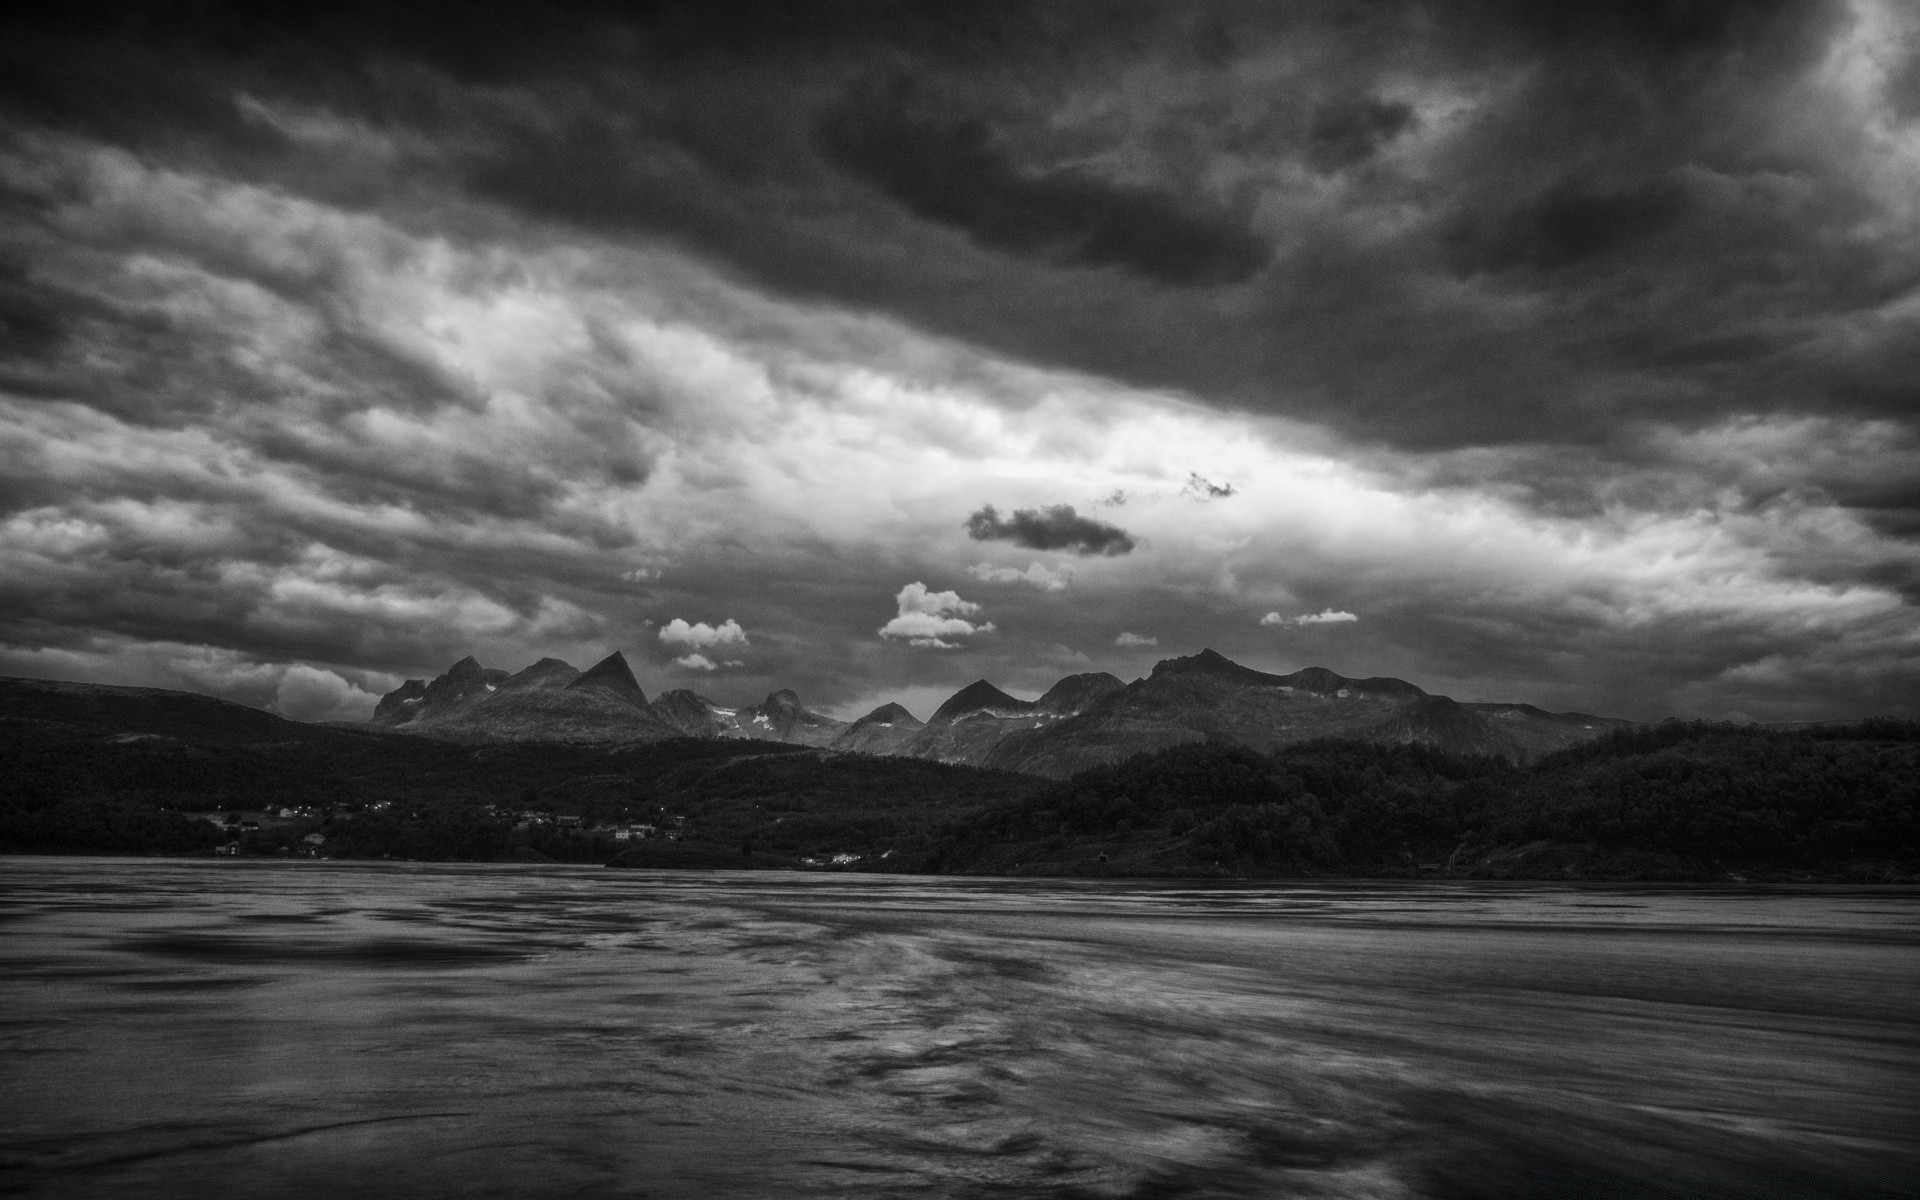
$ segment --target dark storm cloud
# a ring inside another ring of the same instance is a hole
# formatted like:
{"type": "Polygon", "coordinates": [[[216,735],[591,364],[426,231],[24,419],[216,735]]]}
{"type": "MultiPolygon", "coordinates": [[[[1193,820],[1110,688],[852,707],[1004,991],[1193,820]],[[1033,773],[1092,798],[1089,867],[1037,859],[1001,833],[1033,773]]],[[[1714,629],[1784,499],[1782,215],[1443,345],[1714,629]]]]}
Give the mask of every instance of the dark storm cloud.
{"type": "Polygon", "coordinates": [[[1414,126],[1417,121],[1409,104],[1364,97],[1327,101],[1315,111],[1311,124],[1308,159],[1318,170],[1330,174],[1363,162],[1396,136],[1414,126]]]}
{"type": "Polygon", "coordinates": [[[1081,556],[1115,556],[1129,554],[1135,547],[1135,541],[1126,531],[1116,526],[1078,515],[1072,505],[1058,505],[1028,510],[1017,510],[1003,519],[993,505],[987,505],[969,515],[965,523],[969,536],[976,540],[1005,540],[1029,549],[1046,550],[1069,550],[1081,556]]]}
{"type": "Polygon", "coordinates": [[[1545,191],[1483,221],[1480,214],[1466,214],[1448,238],[1455,268],[1463,273],[1524,268],[1547,271],[1570,267],[1611,254],[1622,252],[1675,226],[1687,216],[1688,199],[1683,188],[1671,181],[1638,182],[1617,190],[1604,183],[1575,178],[1551,185],[1545,191]]]}
{"type": "Polygon", "coordinates": [[[1064,266],[1119,267],[1158,282],[1187,286],[1238,283],[1263,269],[1269,256],[1268,246],[1226,215],[1188,210],[1169,194],[1112,184],[1072,169],[1026,174],[995,143],[992,129],[981,120],[948,121],[915,119],[910,91],[898,86],[831,115],[821,128],[821,142],[835,163],[879,187],[916,215],[963,229],[985,247],[1044,258],[1064,266]]]}
{"type": "Polygon", "coordinates": [[[1915,255],[1847,232],[1874,203],[1847,163],[1767,137],[1787,96],[1847,19],[1838,2],[1612,3],[1552,6],[1477,0],[1411,0],[1383,5],[1035,6],[513,5],[468,12],[356,5],[259,13],[237,5],[158,7],[140,19],[94,16],[95,43],[47,34],[15,63],[41,96],[35,109],[163,129],[175,121],[227,138],[235,154],[271,160],[260,131],[235,118],[220,84],[281,90],[418,136],[410,171],[435,172],[545,217],[692,244],[779,289],[871,306],[1009,353],[1190,393],[1213,403],[1298,415],[1404,447],[1604,438],[1623,420],[1712,421],[1734,410],[1903,414],[1920,351],[1873,323],[1872,313],[1920,279],[1915,255]],[[1262,174],[1295,163],[1334,182],[1338,199],[1324,204],[1262,174]],[[1231,75],[1291,49],[1303,67],[1256,90],[1231,75]],[[1466,116],[1421,115],[1419,94],[1453,88],[1474,99],[1466,116]],[[1421,137],[1441,138],[1414,173],[1386,159],[1421,137]]]}

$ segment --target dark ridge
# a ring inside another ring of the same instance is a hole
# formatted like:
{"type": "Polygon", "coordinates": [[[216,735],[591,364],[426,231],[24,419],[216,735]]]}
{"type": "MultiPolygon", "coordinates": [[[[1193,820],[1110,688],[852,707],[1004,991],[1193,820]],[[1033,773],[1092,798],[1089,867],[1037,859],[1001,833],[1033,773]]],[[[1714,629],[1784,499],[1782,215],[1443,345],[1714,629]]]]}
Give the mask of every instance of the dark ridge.
{"type": "Polygon", "coordinates": [[[419,679],[408,679],[397,689],[383,696],[379,701],[372,719],[374,723],[387,724],[397,723],[409,719],[413,710],[426,695],[426,681],[419,679]]]}
{"type": "Polygon", "coordinates": [[[1035,702],[1035,707],[1041,711],[1066,714],[1078,713],[1105,696],[1124,689],[1125,683],[1109,673],[1099,672],[1073,675],[1061,679],[1035,702]]]}
{"type": "Polygon", "coordinates": [[[652,702],[655,708],[668,708],[678,711],[697,712],[703,715],[710,715],[717,706],[712,700],[689,689],[682,688],[663,693],[652,702]]]}
{"type": "Polygon", "coordinates": [[[30,723],[42,726],[57,724],[89,736],[149,735],[219,744],[278,743],[333,740],[345,736],[323,726],[292,721],[250,706],[205,695],[164,689],[0,677],[0,723],[14,724],[16,732],[30,723]]]}
{"type": "Polygon", "coordinates": [[[1397,709],[1392,716],[1377,727],[1376,732],[1391,741],[1424,742],[1452,753],[1469,755],[1498,753],[1494,730],[1485,718],[1447,697],[1425,695],[1397,709]]]}
{"type": "Polygon", "coordinates": [[[1615,725],[1618,719],[1601,717],[1581,712],[1551,712],[1530,704],[1494,702],[1465,702],[1462,706],[1476,712],[1494,714],[1505,712],[1518,712],[1534,718],[1591,725],[1615,725]]]}
{"type": "MultiPolygon", "coordinates": [[[[1276,676],[1237,664],[1210,649],[1206,649],[1192,656],[1159,661],[1154,667],[1152,675],[1199,674],[1239,680],[1243,682],[1276,685],[1288,684],[1306,671],[1290,677],[1276,676]]],[[[1323,668],[1309,668],[1308,671],[1321,671],[1330,676],[1323,668]]]]}
{"type": "Polygon", "coordinates": [[[797,692],[790,689],[782,689],[769,694],[761,707],[761,711],[770,714],[777,711],[797,713],[804,710],[797,692]]]}
{"type": "Polygon", "coordinates": [[[656,716],[688,736],[716,736],[720,728],[713,711],[713,702],[689,689],[674,689],[655,698],[650,707],[656,716]]]}
{"type": "Polygon", "coordinates": [[[644,705],[645,698],[622,653],[616,651],[591,668],[567,686],[571,689],[596,687],[632,696],[644,705]]]}
{"type": "Polygon", "coordinates": [[[519,689],[559,684],[563,686],[581,677],[580,673],[564,660],[548,657],[541,660],[506,679],[499,687],[519,689]]]}
{"type": "Polygon", "coordinates": [[[1206,675],[1253,684],[1299,688],[1319,694],[1333,694],[1344,688],[1375,695],[1415,698],[1427,695],[1422,689],[1406,681],[1389,677],[1373,677],[1358,680],[1350,679],[1323,667],[1308,667],[1285,676],[1266,673],[1235,663],[1214,651],[1208,649],[1192,656],[1161,661],[1155,665],[1152,675],[1206,675]]]}
{"type": "Polygon", "coordinates": [[[1374,695],[1398,696],[1415,699],[1429,695],[1424,690],[1406,681],[1390,677],[1371,677],[1364,679],[1349,679],[1322,667],[1309,667],[1285,677],[1277,677],[1281,683],[1320,693],[1335,693],[1343,688],[1374,695]]]}
{"type": "Polygon", "coordinates": [[[1306,667],[1288,676],[1276,677],[1289,686],[1301,688],[1318,693],[1322,692],[1331,693],[1348,686],[1352,681],[1326,668],[1320,667],[1306,667]]]}

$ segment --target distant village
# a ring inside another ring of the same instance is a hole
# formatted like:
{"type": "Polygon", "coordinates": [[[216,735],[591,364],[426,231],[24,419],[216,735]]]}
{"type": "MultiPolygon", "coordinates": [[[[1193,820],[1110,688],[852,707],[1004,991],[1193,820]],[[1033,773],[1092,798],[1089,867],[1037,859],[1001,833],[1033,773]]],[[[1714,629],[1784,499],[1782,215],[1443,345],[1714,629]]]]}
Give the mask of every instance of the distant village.
{"type": "MultiPolygon", "coordinates": [[[[328,858],[329,827],[391,810],[392,801],[382,801],[364,806],[337,806],[290,805],[181,813],[186,818],[212,824],[228,838],[213,851],[222,857],[261,852],[328,858]]],[[[685,817],[666,813],[651,821],[590,821],[581,814],[487,804],[480,809],[487,819],[509,825],[514,832],[566,831],[618,843],[656,838],[678,840],[685,825],[685,817]]]]}
{"type": "MultiPolygon", "coordinates": [[[[212,825],[223,837],[211,851],[221,857],[296,857],[327,859],[341,856],[368,858],[366,839],[354,837],[376,818],[393,812],[393,801],[382,801],[360,806],[287,805],[181,812],[182,817],[212,825]]],[[[493,828],[510,832],[522,847],[518,857],[525,862],[549,861],[562,856],[528,851],[541,846],[557,850],[556,841],[583,853],[570,856],[578,860],[600,860],[617,851],[622,844],[655,839],[674,842],[693,836],[686,816],[662,810],[647,819],[598,820],[578,813],[557,812],[542,808],[484,804],[475,814],[493,828]]],[[[865,860],[862,854],[843,851],[797,858],[800,866],[825,869],[851,867],[865,860]]],[[[414,854],[384,851],[376,857],[413,862],[414,854]]]]}

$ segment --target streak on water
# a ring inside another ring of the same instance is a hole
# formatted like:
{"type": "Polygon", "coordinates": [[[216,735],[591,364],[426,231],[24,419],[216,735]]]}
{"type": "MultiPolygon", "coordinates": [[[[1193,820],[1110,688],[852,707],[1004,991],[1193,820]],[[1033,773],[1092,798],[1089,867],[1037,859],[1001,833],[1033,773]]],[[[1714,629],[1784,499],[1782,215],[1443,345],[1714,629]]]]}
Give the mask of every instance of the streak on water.
{"type": "Polygon", "coordinates": [[[0,1189],[46,1195],[1182,1197],[1186,1196],[1899,1196],[1920,1193],[1920,892],[1886,889],[1744,890],[1457,885],[1187,885],[806,875],[613,872],[575,868],[57,860],[0,859],[0,1189]]]}

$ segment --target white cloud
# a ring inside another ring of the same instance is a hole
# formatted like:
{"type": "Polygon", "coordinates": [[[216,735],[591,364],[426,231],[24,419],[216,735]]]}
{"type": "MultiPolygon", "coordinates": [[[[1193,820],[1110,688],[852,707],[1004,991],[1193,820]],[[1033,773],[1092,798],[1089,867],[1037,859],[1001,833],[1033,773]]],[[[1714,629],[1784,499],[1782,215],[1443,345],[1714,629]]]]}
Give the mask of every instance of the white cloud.
{"type": "Polygon", "coordinates": [[[1295,619],[1295,624],[1302,625],[1358,622],[1359,618],[1350,612],[1332,610],[1330,607],[1317,614],[1301,615],[1295,619]]]}
{"type": "Polygon", "coordinates": [[[966,601],[952,591],[930,592],[924,583],[916,581],[905,586],[897,595],[898,615],[878,630],[880,637],[907,641],[910,646],[929,649],[957,649],[960,644],[949,639],[995,631],[992,622],[976,624],[963,618],[979,613],[981,605],[966,601]]]}
{"type": "Polygon", "coordinates": [[[361,689],[332,671],[319,669],[300,662],[287,667],[277,687],[272,709],[281,715],[295,720],[308,721],[344,720],[359,721],[369,718],[379,696],[361,689]]]}
{"type": "Polygon", "coordinates": [[[1035,560],[1024,572],[1014,568],[1000,568],[982,562],[966,569],[968,574],[984,582],[1012,584],[1024,584],[1046,591],[1057,591],[1066,588],[1073,578],[1071,570],[1050,568],[1035,560]]]}
{"type": "Polygon", "coordinates": [[[674,665],[691,670],[714,671],[718,665],[704,655],[697,653],[690,653],[673,660],[674,665]]]}
{"type": "Polygon", "coordinates": [[[717,626],[701,623],[690,624],[683,619],[675,618],[660,629],[658,635],[663,643],[692,650],[721,646],[745,646],[750,644],[746,633],[734,619],[727,619],[717,626]]]}
{"type": "Polygon", "coordinates": [[[1359,618],[1353,613],[1334,610],[1330,608],[1316,614],[1303,614],[1292,617],[1285,617],[1278,612],[1270,612],[1261,618],[1259,623],[1263,626],[1288,625],[1303,626],[1309,625],[1357,622],[1359,618]]]}
{"type": "Polygon", "coordinates": [[[1124,647],[1134,647],[1157,646],[1158,641],[1157,637],[1141,635],[1130,632],[1123,632],[1116,637],[1114,645],[1124,647]]]}

